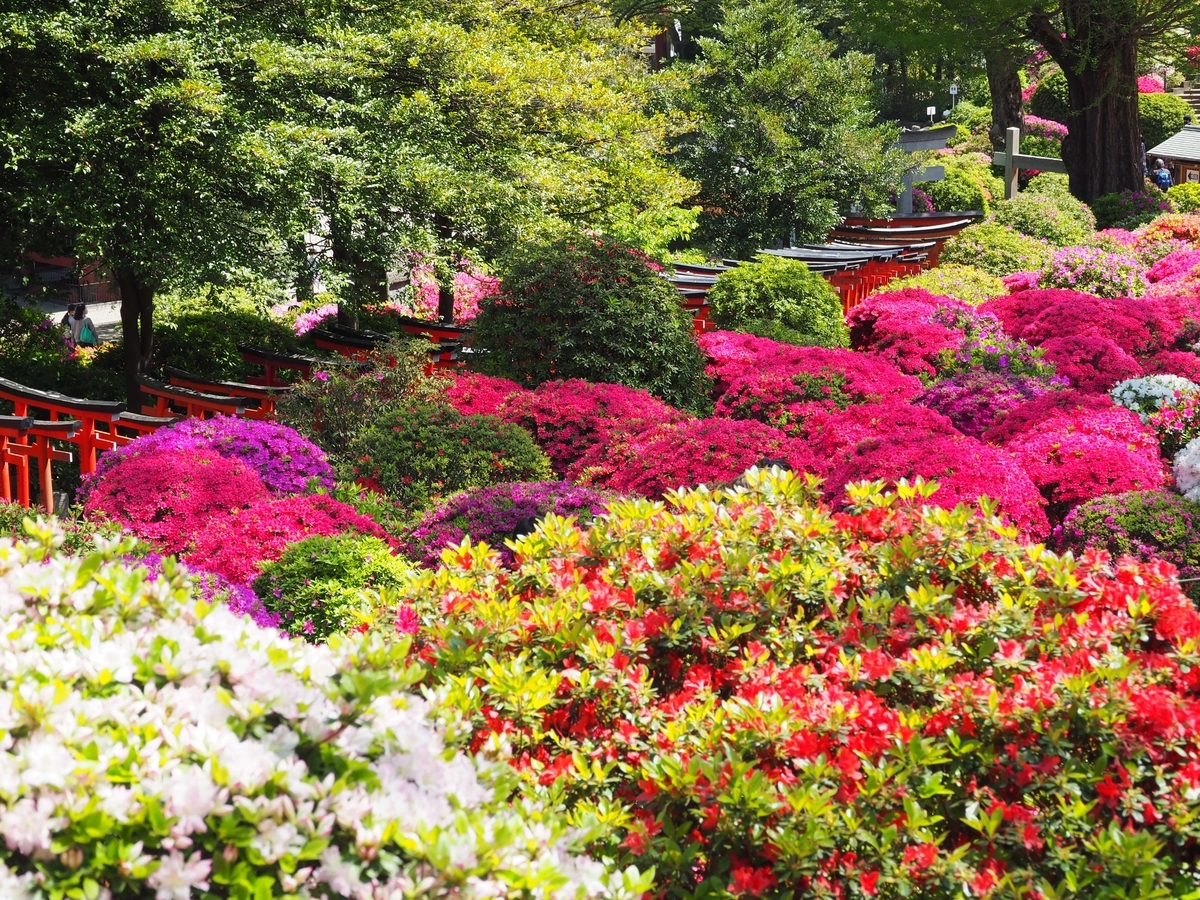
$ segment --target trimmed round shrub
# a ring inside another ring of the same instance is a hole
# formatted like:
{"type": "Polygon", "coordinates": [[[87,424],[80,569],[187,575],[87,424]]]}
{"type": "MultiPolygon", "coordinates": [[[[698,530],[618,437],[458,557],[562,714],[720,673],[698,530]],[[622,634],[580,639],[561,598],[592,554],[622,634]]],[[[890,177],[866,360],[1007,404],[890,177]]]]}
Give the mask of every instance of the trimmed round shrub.
{"type": "Polygon", "coordinates": [[[550,462],[525,429],[491,416],[465,416],[453,408],[423,405],[391,413],[375,421],[356,441],[352,449],[354,475],[364,485],[383,492],[404,507],[417,510],[458,491],[510,481],[541,480],[551,475],[550,462]]]}
{"type": "Polygon", "coordinates": [[[589,530],[551,527],[524,542],[525,559],[514,575],[496,560],[466,561],[416,576],[409,594],[426,624],[418,638],[428,686],[464,717],[477,747],[508,746],[527,791],[608,810],[613,822],[595,849],[598,856],[657,869],[655,888],[686,897],[911,897],[1012,896],[1009,885],[1059,885],[1065,864],[1083,873],[1096,896],[1138,896],[1145,883],[1177,896],[1194,889],[1190,871],[1169,848],[1184,838],[1172,812],[1187,808],[1198,774],[1189,749],[1196,739],[1194,642],[1200,635],[1200,618],[1164,563],[1114,565],[1098,554],[1076,561],[1023,545],[969,510],[928,509],[920,498],[864,493],[852,512],[829,513],[800,480],[771,474],[736,492],[690,492],[673,504],[624,503],[589,530]],[[1126,869],[1107,862],[1129,846],[1142,848],[1126,869]],[[618,759],[601,780],[591,760],[618,759]]]}
{"type": "Polygon", "coordinates": [[[315,535],[327,536],[353,531],[382,538],[386,536],[378,524],[352,507],[327,495],[305,495],[296,497],[274,498],[252,504],[238,514],[216,519],[197,536],[194,548],[185,557],[186,562],[195,569],[218,574],[232,585],[249,585],[258,575],[263,562],[275,560],[292,544],[315,535]]]}
{"type": "Polygon", "coordinates": [[[959,431],[971,437],[980,438],[999,416],[1003,415],[1025,402],[1053,390],[1055,386],[1045,379],[978,370],[957,374],[934,383],[915,398],[914,402],[938,412],[947,417],[959,431]]]}
{"type": "Polygon", "coordinates": [[[369,609],[378,605],[368,594],[400,587],[409,564],[395,556],[387,543],[376,537],[353,534],[334,534],[309,537],[288,546],[277,559],[265,562],[253,584],[254,591],[282,630],[315,643],[322,643],[335,633],[345,632],[370,621],[369,609]]]}
{"type": "Polygon", "coordinates": [[[334,482],[334,471],[322,449],[289,427],[277,423],[223,415],[207,419],[189,418],[136,439],[127,445],[101,455],[94,474],[85,479],[79,498],[85,500],[93,487],[122,461],[146,452],[158,450],[186,451],[198,448],[213,450],[224,457],[242,461],[253,469],[272,493],[279,495],[299,493],[314,488],[332,489],[334,482]]]}
{"type": "Polygon", "coordinates": [[[506,261],[501,294],[484,299],[474,325],[473,347],[481,351],[480,370],[531,386],[550,380],[578,378],[594,382],[619,383],[645,390],[674,406],[703,412],[707,407],[703,360],[693,335],[691,315],[681,306],[679,292],[659,274],[643,252],[601,237],[563,237],[549,244],[525,247],[506,261]]]}
{"type": "Polygon", "coordinates": [[[1091,203],[1091,208],[1096,218],[1097,226],[1102,229],[1119,228],[1132,230],[1150,222],[1158,216],[1173,210],[1172,204],[1157,189],[1148,188],[1144,190],[1135,191],[1129,190],[1100,196],[1091,203]]]}
{"type": "Polygon", "coordinates": [[[1039,286],[1045,288],[1059,288],[1083,291],[1102,298],[1139,297],[1147,288],[1145,269],[1139,261],[1129,256],[1108,252],[1096,246],[1067,247],[1055,253],[1040,279],[1039,286]]]}
{"type": "Polygon", "coordinates": [[[909,277],[892,281],[879,293],[888,293],[908,288],[918,288],[936,295],[947,296],[973,306],[978,306],[990,298],[1007,293],[1004,282],[999,278],[972,265],[944,264],[909,277]]]}
{"type": "Polygon", "coordinates": [[[1018,272],[1040,270],[1049,262],[1053,248],[1045,241],[1025,236],[1013,228],[989,220],[968,227],[947,242],[940,258],[941,264],[954,264],[971,265],[997,277],[1003,277],[1018,272]]]}
{"type": "Polygon", "coordinates": [[[1052,338],[1042,344],[1046,359],[1054,365],[1057,373],[1067,378],[1073,386],[1083,391],[1106,392],[1118,382],[1126,379],[1140,376],[1144,372],[1138,362],[1115,342],[1107,337],[1087,334],[1073,334],[1063,337],[1052,338]]]}
{"type": "Polygon", "coordinates": [[[85,515],[92,520],[99,518],[111,520],[163,552],[177,553],[191,547],[207,530],[212,522],[270,496],[261,478],[240,459],[222,457],[215,451],[201,448],[184,450],[151,450],[121,460],[94,484],[84,505],[85,515]]]}
{"type": "Polygon", "coordinates": [[[1162,93],[1139,94],[1138,101],[1139,121],[1143,140],[1148,151],[1182,131],[1186,117],[1193,115],[1193,111],[1189,104],[1182,98],[1173,94],[1162,93]]]}
{"type": "Polygon", "coordinates": [[[826,497],[835,504],[847,503],[846,485],[865,480],[880,480],[892,486],[904,478],[911,483],[914,479],[936,480],[939,486],[928,503],[950,510],[961,503],[976,505],[979,498],[986,496],[998,502],[1000,512],[1030,538],[1037,539],[1049,533],[1049,524],[1043,511],[1044,502],[1037,489],[1018,463],[1004,451],[963,435],[945,436],[915,432],[904,433],[894,432],[876,439],[862,441],[836,460],[823,487],[826,497]]]}
{"type": "MultiPolygon", "coordinates": [[[[1042,172],[1030,179],[1023,192],[1030,195],[1046,196],[1057,200],[1061,198],[1073,197],[1070,191],[1069,176],[1062,173],[1042,172]]],[[[1059,124],[1050,120],[1039,120],[1044,123],[1059,124]]],[[[1026,123],[1030,117],[1026,116],[1026,123]]]]}
{"type": "MultiPolygon", "coordinates": [[[[1067,134],[1066,126],[1057,121],[1046,119],[1031,114],[1023,117],[1020,148],[1022,154],[1055,158],[1061,158],[1062,144],[1067,134]]],[[[1039,191],[1049,196],[1056,196],[1070,192],[1049,191],[1039,191]]],[[[1040,173],[1039,177],[1046,174],[1058,174],[1056,173],[1040,173]]]]}
{"type": "Polygon", "coordinates": [[[605,445],[616,432],[638,431],[659,423],[678,422],[691,418],[688,414],[670,406],[645,391],[618,384],[596,384],[577,379],[545,382],[532,391],[523,391],[510,395],[497,411],[498,416],[527,430],[549,458],[555,472],[562,477],[593,445],[605,445]]]}
{"type": "Polygon", "coordinates": [[[287,641],[218,605],[210,607],[173,561],[157,576],[119,558],[131,542],[76,561],[56,554],[51,531],[45,541],[22,543],[0,552],[0,618],[5,622],[0,667],[5,682],[3,788],[0,798],[0,895],[9,900],[57,897],[176,900],[217,898],[462,896],[465,884],[485,885],[494,900],[545,898],[633,900],[651,885],[631,872],[610,877],[603,866],[575,853],[590,838],[557,813],[512,794],[512,773],[448,746],[428,716],[432,706],[410,690],[418,674],[408,657],[408,643],[372,635],[347,638],[325,648],[287,641]]]}
{"type": "Polygon", "coordinates": [[[821,466],[804,444],[781,431],[757,421],[710,418],[661,425],[633,434],[621,434],[608,447],[594,446],[572,470],[572,480],[618,493],[660,498],[672,490],[704,484],[715,485],[732,482],[750,468],[766,460],[783,461],[796,472],[821,472],[821,466]]]}
{"type": "Polygon", "coordinates": [[[849,340],[843,320],[842,302],[837,292],[824,277],[810,271],[804,263],[771,254],[760,254],[754,263],[744,263],[721,273],[707,294],[712,320],[718,328],[759,333],[764,330],[770,331],[769,337],[798,345],[829,347],[845,347],[849,340]]]}
{"type": "Polygon", "coordinates": [[[1176,350],[1162,350],[1148,357],[1144,357],[1139,360],[1146,375],[1154,374],[1179,376],[1200,384],[1200,357],[1195,352],[1176,350]]]}
{"type": "Polygon", "coordinates": [[[594,517],[603,513],[611,496],[563,481],[510,483],[468,490],[441,503],[410,528],[402,540],[403,551],[410,559],[431,568],[441,563],[443,550],[450,546],[458,547],[466,537],[473,543],[488,543],[510,565],[514,560],[513,552],[505,543],[532,529],[532,522],[549,514],[574,517],[585,527],[594,517]]]}
{"type": "Polygon", "coordinates": [[[1010,295],[1011,300],[987,306],[987,310],[1005,314],[1013,332],[1032,344],[1043,345],[1050,339],[1079,334],[1090,334],[1110,339],[1123,349],[1131,353],[1153,352],[1170,344],[1179,325],[1164,304],[1152,299],[1137,299],[1124,297],[1100,298],[1093,295],[1061,290],[1052,297],[1031,292],[1026,295],[1010,295]],[[1029,314],[1024,320],[1015,318],[1014,313],[1026,310],[1029,314]]]}
{"type": "Polygon", "coordinates": [[[1143,377],[1123,381],[1115,385],[1109,393],[1115,403],[1138,414],[1143,422],[1147,422],[1150,415],[1173,403],[1177,396],[1200,393],[1200,385],[1185,378],[1173,375],[1148,375],[1143,377]]]}
{"type": "Polygon", "coordinates": [[[1044,76],[1038,84],[1029,102],[1030,113],[1038,117],[1067,125],[1070,110],[1068,85],[1065,75],[1058,69],[1044,76]]]}
{"type": "Polygon", "coordinates": [[[947,170],[944,179],[937,181],[920,183],[920,188],[927,193],[937,210],[945,212],[954,211],[981,211],[986,214],[992,207],[992,198],[978,179],[963,170],[947,170]]]}
{"type": "Polygon", "coordinates": [[[1167,197],[1175,211],[1182,213],[1192,213],[1200,210],[1200,184],[1192,183],[1182,183],[1173,186],[1167,190],[1167,197]]]}
{"type": "Polygon", "coordinates": [[[1078,554],[1088,550],[1104,550],[1116,557],[1131,557],[1143,561],[1163,560],[1176,567],[1184,591],[1195,601],[1200,601],[1200,504],[1169,491],[1135,491],[1100,497],[1082,504],[1073,510],[1055,532],[1054,545],[1059,552],[1072,551],[1078,554]]]}
{"type": "MultiPolygon", "coordinates": [[[[1095,229],[1095,219],[1085,205],[1073,199],[1068,203],[1064,197],[1021,194],[1011,199],[997,203],[993,213],[993,219],[996,224],[1009,226],[1026,236],[1043,240],[1053,246],[1064,247],[1082,244],[1091,236],[1095,229]]],[[[1034,268],[1031,266],[1022,266],[1012,271],[1034,268]]]]}

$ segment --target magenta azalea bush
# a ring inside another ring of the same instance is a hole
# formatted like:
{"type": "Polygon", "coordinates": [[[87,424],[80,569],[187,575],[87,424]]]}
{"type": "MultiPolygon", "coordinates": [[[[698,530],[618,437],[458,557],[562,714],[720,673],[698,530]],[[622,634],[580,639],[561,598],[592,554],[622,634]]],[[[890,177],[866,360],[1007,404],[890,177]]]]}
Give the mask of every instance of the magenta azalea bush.
{"type": "Polygon", "coordinates": [[[401,540],[402,551],[414,561],[429,567],[439,565],[443,549],[449,546],[457,546],[467,537],[474,543],[485,542],[498,551],[508,565],[514,561],[513,551],[504,542],[532,529],[534,521],[548,514],[575,517],[584,525],[594,517],[604,512],[611,495],[564,481],[508,483],[491,487],[471,489],[442,502],[420,519],[401,540]]]}
{"type": "Polygon", "coordinates": [[[1139,363],[1115,342],[1109,338],[1088,334],[1072,334],[1045,341],[1042,346],[1046,359],[1054,365],[1058,373],[1069,380],[1070,384],[1082,390],[1094,392],[1106,392],[1120,381],[1142,375],[1143,370],[1139,363]]]}
{"type": "Polygon", "coordinates": [[[81,499],[115,467],[126,460],[151,451],[206,449],[214,451],[223,457],[240,460],[256,472],[270,491],[277,495],[300,493],[313,488],[331,489],[334,484],[334,471],[323,450],[291,428],[276,423],[229,416],[216,416],[210,419],[189,418],[139,438],[124,447],[103,454],[99,459],[95,474],[85,480],[81,499]]]}
{"type": "Polygon", "coordinates": [[[980,370],[959,374],[937,381],[916,397],[914,402],[945,415],[961,433],[978,438],[994,424],[997,418],[1025,402],[1063,385],[1065,378],[1047,379],[980,370]]]}

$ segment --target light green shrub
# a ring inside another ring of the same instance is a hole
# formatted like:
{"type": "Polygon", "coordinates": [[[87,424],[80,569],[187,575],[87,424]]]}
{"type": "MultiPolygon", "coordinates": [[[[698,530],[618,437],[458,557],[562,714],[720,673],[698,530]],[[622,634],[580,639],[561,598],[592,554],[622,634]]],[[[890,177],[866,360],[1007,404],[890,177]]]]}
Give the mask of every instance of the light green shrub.
{"type": "Polygon", "coordinates": [[[1000,278],[974,266],[958,264],[944,264],[916,275],[892,281],[882,293],[909,288],[920,288],[936,295],[950,296],[972,305],[979,305],[989,299],[1006,293],[1006,288],[1000,278]]]}
{"type": "Polygon", "coordinates": [[[849,335],[843,320],[843,307],[837,291],[821,275],[810,272],[805,263],[769,254],[760,254],[755,262],[741,265],[722,273],[707,295],[713,321],[722,329],[746,331],[795,344],[828,347],[848,347],[849,335]]]}
{"type": "Polygon", "coordinates": [[[1010,227],[992,222],[982,222],[969,227],[947,242],[940,259],[942,264],[959,264],[973,266],[993,276],[1002,277],[1016,272],[1041,270],[1049,263],[1053,249],[1047,242],[1024,235],[1010,227]]]}

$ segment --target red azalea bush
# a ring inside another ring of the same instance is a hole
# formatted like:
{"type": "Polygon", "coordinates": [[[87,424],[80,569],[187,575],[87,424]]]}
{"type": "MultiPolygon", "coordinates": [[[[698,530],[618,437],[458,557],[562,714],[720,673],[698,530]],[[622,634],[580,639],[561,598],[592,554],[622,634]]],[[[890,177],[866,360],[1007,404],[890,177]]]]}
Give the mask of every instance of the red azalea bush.
{"type": "Polygon", "coordinates": [[[1200,382],[1200,356],[1193,352],[1187,351],[1164,350],[1140,361],[1144,374],[1168,374],[1181,376],[1190,380],[1200,382]]]}
{"type": "Polygon", "coordinates": [[[1090,418],[1092,413],[1120,409],[1107,394],[1090,393],[1071,389],[1052,392],[1028,401],[997,417],[996,421],[983,435],[984,439],[991,443],[1003,445],[1017,436],[1057,416],[1077,418],[1081,420],[1090,418]]]}
{"type": "Polygon", "coordinates": [[[936,479],[941,487],[928,502],[943,508],[952,508],[962,503],[975,505],[980,497],[987,496],[998,502],[1000,511],[1026,536],[1038,538],[1048,534],[1049,526],[1039,492],[1016,460],[1007,453],[969,437],[958,435],[952,437],[916,432],[896,432],[879,438],[861,441],[834,461],[824,487],[826,497],[835,504],[846,503],[846,486],[862,480],[880,480],[892,486],[902,479],[936,479]]]}
{"type": "Polygon", "coordinates": [[[207,534],[211,523],[271,496],[261,478],[241,459],[221,457],[215,450],[194,448],[185,450],[153,450],[126,457],[108,470],[103,478],[92,484],[84,508],[87,519],[111,519],[164,553],[177,553],[186,549],[199,537],[207,534]]]}
{"type": "Polygon", "coordinates": [[[824,410],[816,412],[806,420],[803,436],[818,459],[834,465],[841,456],[862,442],[882,440],[914,433],[945,436],[952,436],[958,433],[950,419],[940,413],[926,407],[903,403],[873,403],[851,406],[843,410],[824,410]]]}
{"type": "Polygon", "coordinates": [[[1045,289],[1022,290],[990,299],[979,308],[981,312],[989,313],[996,317],[1006,332],[1015,337],[1021,337],[1023,329],[1045,310],[1061,302],[1075,302],[1084,298],[1097,299],[1090,295],[1066,289],[1051,288],[1045,289]]]}
{"type": "Polygon", "coordinates": [[[1069,379],[1070,383],[1081,390],[1095,392],[1107,391],[1120,381],[1142,375],[1143,369],[1139,363],[1112,340],[1106,337],[1084,334],[1071,334],[1046,340],[1042,345],[1047,361],[1053,363],[1058,374],[1069,379]]]}
{"type": "Polygon", "coordinates": [[[534,390],[512,394],[496,414],[501,418],[526,429],[549,458],[556,474],[563,475],[594,445],[607,443],[616,431],[639,431],[656,424],[683,421],[692,416],[657,399],[646,391],[617,384],[604,384],[572,379],[565,381],[544,382],[534,390]]]}
{"type": "Polygon", "coordinates": [[[260,500],[237,514],[214,519],[197,537],[194,549],[183,558],[194,568],[218,574],[232,584],[245,585],[255,581],[262,563],[279,559],[288,546],[311,536],[328,536],[351,531],[384,539],[388,537],[376,523],[353,508],[326,495],[306,495],[294,497],[260,500]]]}
{"type": "Polygon", "coordinates": [[[597,856],[656,869],[655,898],[955,898],[1184,896],[1193,889],[1194,805],[1200,779],[1200,666],[1195,665],[1200,618],[1163,563],[1111,563],[1097,552],[1076,561],[1017,543],[993,522],[961,510],[922,509],[912,500],[863,495],[852,512],[831,514],[799,480],[788,477],[734,495],[687,494],[662,508],[625,502],[587,531],[552,524],[521,540],[519,569],[506,572],[492,552],[463,552],[445,568],[416,575],[405,592],[424,620],[416,645],[428,685],[467,721],[472,749],[505,755],[530,793],[608,821],[593,848],[597,856]]]}
{"type": "Polygon", "coordinates": [[[465,415],[499,415],[499,411],[509,396],[523,394],[526,390],[518,383],[509,379],[467,372],[455,375],[446,392],[446,398],[455,409],[465,415]]]}
{"type": "Polygon", "coordinates": [[[659,425],[638,433],[618,435],[610,445],[594,445],[572,469],[571,480],[620,493],[657,498],[676,488],[732,482],[748,469],[764,460],[782,460],[795,471],[818,472],[821,467],[804,443],[775,428],[756,421],[708,418],[659,425]]]}
{"type": "Polygon", "coordinates": [[[1050,518],[1057,523],[1072,509],[1085,501],[1108,494],[1157,489],[1167,482],[1161,461],[1106,435],[1048,428],[1030,431],[1008,443],[1007,448],[1019,461],[1047,501],[1050,518]]]}

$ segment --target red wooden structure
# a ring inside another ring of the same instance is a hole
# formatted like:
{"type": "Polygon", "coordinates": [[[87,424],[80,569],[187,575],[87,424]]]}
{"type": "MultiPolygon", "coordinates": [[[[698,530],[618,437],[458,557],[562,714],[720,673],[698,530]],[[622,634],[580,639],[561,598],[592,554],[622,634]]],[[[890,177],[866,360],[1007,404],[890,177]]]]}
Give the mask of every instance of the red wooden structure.
{"type": "Polygon", "coordinates": [[[207,379],[173,367],[164,367],[164,372],[168,377],[171,386],[187,389],[196,392],[242,399],[246,404],[244,415],[248,418],[265,420],[274,418],[276,400],[280,395],[288,392],[291,387],[267,387],[256,385],[207,379]]]}
{"type": "Polygon", "coordinates": [[[75,421],[52,421],[36,420],[28,416],[0,416],[0,498],[10,502],[14,500],[25,508],[31,507],[32,474],[36,472],[43,508],[47,513],[54,513],[54,500],[52,462],[69,462],[74,458],[72,453],[54,447],[54,440],[71,440],[77,432],[79,423],[75,421]]]}

